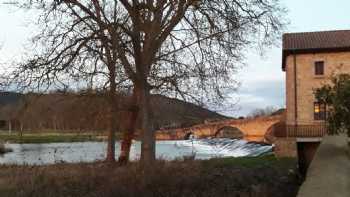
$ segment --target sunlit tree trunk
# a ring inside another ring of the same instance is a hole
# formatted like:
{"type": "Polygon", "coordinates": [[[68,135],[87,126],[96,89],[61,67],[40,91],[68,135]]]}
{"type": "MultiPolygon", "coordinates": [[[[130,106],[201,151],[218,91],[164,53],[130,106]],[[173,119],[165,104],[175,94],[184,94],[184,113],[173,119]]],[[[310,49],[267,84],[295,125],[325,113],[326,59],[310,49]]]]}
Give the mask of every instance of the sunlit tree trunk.
{"type": "Polygon", "coordinates": [[[133,91],[131,105],[129,110],[129,114],[126,128],[123,134],[123,137],[121,147],[120,155],[118,161],[120,164],[124,165],[128,163],[130,158],[130,153],[132,142],[134,138],[136,128],[137,124],[137,120],[139,112],[138,103],[138,92],[136,86],[133,91]]]}
{"type": "Polygon", "coordinates": [[[12,132],[12,123],[10,119],[8,122],[8,129],[10,135],[12,132]]]}

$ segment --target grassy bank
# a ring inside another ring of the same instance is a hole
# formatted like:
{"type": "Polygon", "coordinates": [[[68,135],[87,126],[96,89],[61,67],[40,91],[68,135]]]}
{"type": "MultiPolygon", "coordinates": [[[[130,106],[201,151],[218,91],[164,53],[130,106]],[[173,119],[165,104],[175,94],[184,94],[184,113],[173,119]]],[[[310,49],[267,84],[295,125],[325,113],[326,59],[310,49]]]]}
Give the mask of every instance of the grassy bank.
{"type": "Polygon", "coordinates": [[[17,132],[10,134],[4,132],[0,132],[0,141],[12,143],[47,143],[68,142],[75,142],[96,141],[101,141],[105,138],[102,135],[94,133],[66,133],[68,132],[62,133],[48,133],[44,132],[30,133],[25,133],[21,134],[17,132]]]}
{"type": "Polygon", "coordinates": [[[107,165],[102,163],[86,164],[62,164],[38,167],[28,166],[0,166],[0,196],[31,197],[96,197],[100,196],[107,197],[136,197],[140,196],[147,197],[155,196],[170,197],[216,197],[234,196],[255,197],[292,197],[296,196],[299,185],[298,176],[295,169],[296,164],[293,159],[277,159],[272,156],[267,156],[256,158],[236,158],[214,159],[203,161],[175,161],[171,162],[159,161],[154,165],[154,171],[150,173],[148,177],[144,179],[143,172],[138,163],[133,163],[123,167],[107,165]]]}

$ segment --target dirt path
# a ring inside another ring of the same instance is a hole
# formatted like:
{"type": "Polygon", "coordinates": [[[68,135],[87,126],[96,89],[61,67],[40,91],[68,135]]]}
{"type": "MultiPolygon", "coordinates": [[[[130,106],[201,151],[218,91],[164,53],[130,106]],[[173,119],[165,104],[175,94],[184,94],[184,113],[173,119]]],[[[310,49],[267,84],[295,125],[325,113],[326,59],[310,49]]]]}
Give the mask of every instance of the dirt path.
{"type": "Polygon", "coordinates": [[[298,197],[350,197],[350,158],[348,152],[349,148],[347,144],[347,138],[344,136],[326,136],[320,146],[309,168],[306,180],[302,186],[299,191],[298,197]]]}

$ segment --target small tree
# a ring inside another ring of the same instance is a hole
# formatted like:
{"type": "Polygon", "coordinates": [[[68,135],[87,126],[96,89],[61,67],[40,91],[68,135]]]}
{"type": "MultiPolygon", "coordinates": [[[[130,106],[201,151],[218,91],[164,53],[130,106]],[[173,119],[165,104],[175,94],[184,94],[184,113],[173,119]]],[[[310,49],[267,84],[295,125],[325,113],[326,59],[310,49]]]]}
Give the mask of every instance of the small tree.
{"type": "Polygon", "coordinates": [[[335,134],[346,133],[350,136],[350,81],[350,74],[339,74],[339,75],[332,77],[331,84],[329,85],[324,85],[323,87],[316,89],[315,94],[317,100],[326,104],[330,106],[328,115],[327,119],[329,134],[335,134]]]}
{"type": "Polygon", "coordinates": [[[6,89],[16,87],[21,91],[30,92],[47,92],[54,89],[65,89],[72,87],[77,90],[89,88],[94,89],[103,89],[106,95],[109,105],[107,110],[109,115],[109,126],[107,152],[107,161],[111,162],[115,162],[115,134],[118,129],[118,125],[116,121],[118,114],[119,100],[117,91],[128,85],[128,81],[120,64],[116,48],[111,40],[114,40],[116,32],[112,25],[117,23],[117,18],[113,17],[109,18],[105,18],[106,15],[110,16],[119,11],[112,6],[108,6],[109,9],[103,9],[97,0],[90,1],[84,6],[81,1],[68,0],[64,1],[31,0],[29,1],[12,1],[13,5],[25,10],[29,10],[36,14],[37,18],[37,25],[38,29],[35,36],[31,40],[30,51],[23,61],[16,62],[7,73],[3,73],[0,79],[0,83],[1,87],[6,89]]]}

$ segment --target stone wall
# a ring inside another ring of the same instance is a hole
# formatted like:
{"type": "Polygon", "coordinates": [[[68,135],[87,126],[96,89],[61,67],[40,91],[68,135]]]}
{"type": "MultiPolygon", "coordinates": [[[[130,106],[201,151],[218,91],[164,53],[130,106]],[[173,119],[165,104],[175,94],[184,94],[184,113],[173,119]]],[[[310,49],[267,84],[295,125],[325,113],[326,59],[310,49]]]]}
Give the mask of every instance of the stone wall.
{"type": "Polygon", "coordinates": [[[277,157],[291,157],[296,158],[298,153],[297,152],[297,146],[296,139],[294,138],[277,138],[274,145],[274,153],[276,156],[277,157]]]}
{"type": "Polygon", "coordinates": [[[282,116],[277,115],[275,116],[264,117],[260,117],[253,119],[247,119],[241,120],[233,119],[215,122],[201,124],[195,125],[191,127],[185,128],[178,128],[174,129],[160,130],[156,132],[156,140],[181,140],[185,138],[189,133],[193,134],[195,137],[199,138],[212,137],[216,137],[216,135],[222,128],[227,127],[231,127],[239,129],[244,135],[244,139],[251,141],[263,141],[265,135],[268,131],[272,125],[280,121],[282,116]]]}

